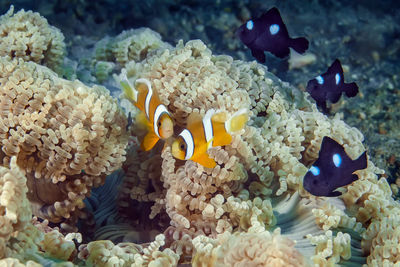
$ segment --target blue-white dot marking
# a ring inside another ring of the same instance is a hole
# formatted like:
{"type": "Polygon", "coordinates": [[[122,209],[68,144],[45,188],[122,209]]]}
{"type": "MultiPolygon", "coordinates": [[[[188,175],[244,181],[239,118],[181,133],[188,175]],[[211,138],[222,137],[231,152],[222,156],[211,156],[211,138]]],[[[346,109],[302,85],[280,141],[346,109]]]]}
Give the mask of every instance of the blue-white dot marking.
{"type": "Polygon", "coordinates": [[[246,23],[246,27],[248,30],[252,30],[254,26],[254,22],[251,20],[250,20],[246,23]]]}
{"type": "Polygon", "coordinates": [[[339,154],[335,153],[337,154],[334,154],[332,158],[333,162],[336,167],[340,167],[340,166],[342,162],[342,158],[339,154]]]}
{"type": "Polygon", "coordinates": [[[336,85],[338,85],[340,81],[341,78],[339,73],[336,73],[335,77],[336,85]]]}
{"type": "Polygon", "coordinates": [[[318,83],[322,85],[323,83],[324,85],[324,80],[322,76],[318,76],[314,79],[316,79],[318,83]]]}
{"type": "Polygon", "coordinates": [[[311,167],[309,170],[314,176],[318,176],[320,173],[320,169],[318,167],[312,166],[311,167]]]}
{"type": "Polygon", "coordinates": [[[275,24],[272,24],[269,28],[269,30],[272,36],[273,35],[274,35],[278,33],[280,29],[279,25],[275,24]]]}

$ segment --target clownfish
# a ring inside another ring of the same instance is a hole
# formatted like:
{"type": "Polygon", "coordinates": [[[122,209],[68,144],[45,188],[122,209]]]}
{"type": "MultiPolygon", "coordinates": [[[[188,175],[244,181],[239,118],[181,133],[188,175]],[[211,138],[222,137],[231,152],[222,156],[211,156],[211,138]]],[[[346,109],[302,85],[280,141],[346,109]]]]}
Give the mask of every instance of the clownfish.
{"type": "Polygon", "coordinates": [[[149,80],[142,78],[135,81],[135,87],[132,86],[127,78],[125,73],[123,73],[123,78],[120,83],[126,97],[141,111],[137,117],[137,121],[144,124],[147,127],[148,131],[141,143],[141,149],[145,151],[151,150],[160,139],[166,140],[173,135],[173,122],[170,114],[165,105],[161,103],[157,94],[152,88],[149,80]]]}
{"type": "Polygon", "coordinates": [[[303,187],[310,193],[316,196],[338,197],[342,193],[334,190],[350,184],[357,180],[358,176],[354,173],[355,171],[367,168],[367,154],[365,150],[357,159],[353,160],[347,155],[342,145],[329,137],[325,136],[322,141],[318,159],[314,163],[310,168],[303,179],[303,187]]]}
{"type": "Polygon", "coordinates": [[[189,116],[187,126],[172,143],[172,155],[176,158],[182,160],[192,160],[208,168],[212,168],[216,166],[216,161],[208,156],[207,151],[210,147],[217,146],[222,146],[230,144],[232,140],[231,134],[244,128],[245,125],[248,120],[248,113],[246,109],[241,109],[233,114],[230,119],[226,120],[226,114],[223,112],[216,112],[213,108],[205,114],[204,118],[189,116]]]}

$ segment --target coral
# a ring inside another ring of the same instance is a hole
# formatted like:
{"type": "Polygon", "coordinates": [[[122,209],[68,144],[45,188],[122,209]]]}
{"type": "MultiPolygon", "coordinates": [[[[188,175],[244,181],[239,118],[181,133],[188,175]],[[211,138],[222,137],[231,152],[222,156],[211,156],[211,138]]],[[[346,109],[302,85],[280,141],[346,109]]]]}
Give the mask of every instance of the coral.
{"type": "Polygon", "coordinates": [[[48,24],[47,20],[38,13],[30,11],[21,10],[13,15],[15,7],[11,6],[8,12],[0,17],[0,36],[1,40],[0,47],[0,56],[5,57],[9,60],[16,58],[20,58],[26,61],[32,61],[46,66],[58,72],[59,72],[65,53],[64,35],[56,28],[48,24]]]}
{"type": "Polygon", "coordinates": [[[317,236],[313,236],[309,233],[307,236],[312,244],[316,245],[316,255],[312,257],[314,264],[318,266],[331,266],[339,262],[342,257],[345,261],[346,260],[350,259],[351,255],[351,245],[350,247],[351,238],[349,234],[344,234],[340,231],[333,239],[332,231],[328,230],[325,235],[317,236]]]}
{"type": "Polygon", "coordinates": [[[18,167],[16,161],[17,161],[16,157],[12,157],[8,168],[4,167],[0,167],[0,258],[6,256],[6,245],[11,237],[20,231],[23,231],[26,226],[31,219],[30,204],[26,196],[27,191],[26,182],[26,178],[23,173],[18,167]]]}
{"type": "Polygon", "coordinates": [[[125,148],[127,144],[126,119],[115,101],[104,88],[98,86],[88,87],[78,81],[69,81],[58,78],[52,71],[34,63],[15,59],[11,61],[0,57],[0,86],[2,93],[0,100],[0,134],[2,142],[2,153],[0,157],[3,164],[7,165],[13,155],[17,157],[17,163],[27,175],[29,191],[28,197],[33,206],[34,215],[56,222],[70,217],[72,211],[83,207],[83,200],[90,192],[91,187],[101,185],[106,175],[119,168],[124,160],[125,148]]]}
{"type": "Polygon", "coordinates": [[[102,61],[98,61],[95,66],[95,75],[97,79],[100,83],[104,82],[108,77],[112,71],[115,65],[114,63],[110,62],[102,61]]]}
{"type": "Polygon", "coordinates": [[[272,233],[266,231],[258,232],[238,233],[232,234],[228,232],[219,235],[217,239],[213,239],[202,236],[196,237],[193,241],[196,251],[191,265],[195,267],[202,266],[273,266],[279,267],[282,266],[311,266],[300,252],[294,248],[295,243],[291,240],[281,235],[279,228],[272,233]]]}
{"type": "Polygon", "coordinates": [[[160,34],[148,28],[141,28],[137,29],[133,29],[127,30],[114,37],[106,37],[96,43],[93,57],[90,64],[94,71],[92,71],[98,82],[102,83],[108,79],[111,73],[124,67],[127,63],[132,61],[137,62],[143,61],[146,58],[155,53],[156,50],[170,48],[171,46],[167,43],[162,41],[160,34]]]}
{"type": "Polygon", "coordinates": [[[145,247],[131,243],[119,243],[118,245],[114,245],[110,240],[102,240],[90,242],[89,244],[81,245],[79,249],[80,251],[78,257],[86,261],[86,264],[102,267],[103,266],[130,266],[134,267],[147,266],[149,267],[176,266],[179,256],[175,254],[172,250],[168,249],[159,252],[160,247],[164,245],[164,235],[158,235],[153,242],[152,242],[145,247]]]}
{"type": "Polygon", "coordinates": [[[12,258],[6,258],[4,259],[0,259],[0,266],[15,267],[41,267],[42,265],[33,261],[30,261],[26,262],[26,264],[21,263],[18,259],[12,258]]]}
{"type": "Polygon", "coordinates": [[[114,38],[111,50],[116,62],[122,66],[131,61],[139,62],[150,56],[154,51],[161,48],[165,48],[169,47],[167,43],[165,43],[161,40],[161,36],[157,33],[147,28],[141,28],[137,29],[133,29],[124,31],[114,38]]]}
{"type": "MultiPolygon", "coordinates": [[[[273,213],[277,199],[290,197],[299,191],[301,199],[312,201],[313,208],[307,208],[315,226],[321,233],[320,237],[311,237],[307,240],[304,235],[292,235],[301,245],[299,252],[314,256],[313,260],[322,264],[335,263],[339,261],[363,262],[364,258],[358,248],[350,243],[351,238],[357,243],[363,242],[365,246],[374,249],[366,243],[365,234],[368,229],[371,216],[378,218],[379,207],[390,202],[390,190],[385,179],[376,180],[377,175],[383,173],[369,161],[367,170],[357,172],[360,179],[346,189],[342,188],[344,195],[342,204],[317,201],[302,188],[302,179],[308,168],[317,158],[323,136],[330,136],[343,145],[349,157],[356,159],[364,150],[362,133],[343,122],[338,115],[330,118],[318,112],[315,106],[304,95],[273,77],[261,65],[234,60],[227,56],[214,56],[200,40],[181,42],[173,49],[160,51],[141,62],[130,62],[126,64],[127,75],[132,80],[143,77],[149,79],[163,102],[172,113],[178,128],[185,126],[188,115],[195,112],[203,116],[208,109],[220,109],[232,113],[241,108],[248,108],[251,116],[249,123],[242,132],[234,136],[231,144],[222,148],[212,148],[207,151],[219,164],[213,169],[206,169],[191,161],[182,162],[173,158],[168,146],[161,152],[162,164],[161,179],[164,189],[157,189],[151,216],[165,210],[171,221],[171,226],[165,233],[168,240],[167,245],[179,254],[182,262],[187,262],[194,248],[189,242],[200,236],[216,239],[219,234],[245,232],[260,228],[265,231],[285,224],[273,213]],[[375,187],[385,189],[385,195],[378,190],[369,190],[369,186],[359,189],[377,197],[361,203],[352,187],[371,182],[375,187]],[[308,254],[312,245],[317,245],[313,254],[308,254]]],[[[140,172],[133,167],[130,176],[131,192],[147,192],[132,185],[146,184],[144,177],[154,181],[154,175],[142,175],[151,172],[150,165],[142,165],[140,172]]],[[[299,217],[295,220],[305,220],[300,213],[296,213],[299,217]]],[[[304,205],[302,200],[293,205],[304,205]]],[[[130,195],[140,201],[136,194],[130,195]]],[[[382,245],[376,244],[378,252],[382,245]]]]}
{"type": "MultiPolygon", "coordinates": [[[[399,220],[400,204],[392,199],[392,192],[385,178],[377,176],[385,174],[369,160],[367,169],[358,171],[359,179],[351,185],[340,188],[343,194],[340,198],[329,199],[312,196],[302,188],[302,180],[310,165],[317,159],[323,136],[329,136],[342,145],[349,156],[354,159],[365,150],[362,133],[343,122],[339,115],[328,117],[320,113],[307,94],[281,81],[256,62],[244,62],[225,55],[214,55],[201,40],[181,41],[173,48],[162,42],[159,35],[147,29],[125,31],[118,36],[100,41],[91,63],[98,80],[106,82],[112,72],[124,67],[129,79],[147,78],[173,116],[177,132],[186,126],[188,116],[194,112],[202,116],[210,109],[223,110],[229,115],[243,108],[248,110],[250,119],[245,128],[234,135],[231,145],[211,148],[207,152],[218,163],[214,169],[208,169],[194,162],[177,160],[172,156],[169,140],[148,152],[138,151],[139,124],[135,123],[127,129],[126,119],[116,102],[103,87],[85,85],[79,81],[65,81],[46,67],[25,60],[35,61],[20,51],[0,57],[0,139],[2,143],[0,175],[0,218],[1,222],[0,249],[3,264],[50,265],[60,260],[66,267],[82,261],[88,266],[175,266],[192,262],[194,266],[258,265],[279,266],[307,266],[312,263],[323,266],[368,264],[372,266],[398,264],[399,220]],[[63,234],[65,230],[73,231],[78,217],[84,218],[87,226],[93,226],[93,234],[77,250],[74,244],[82,242],[80,233],[63,234]],[[126,179],[110,175],[104,187],[93,190],[93,197],[88,197],[93,188],[104,183],[106,176],[122,166],[126,179]],[[93,217],[82,210],[86,202],[93,217]],[[31,223],[30,205],[36,217],[31,223]],[[135,135],[129,139],[129,149],[127,156],[128,133],[135,135]],[[121,183],[120,196],[116,197],[117,188],[121,183]],[[90,238],[109,239],[89,242],[90,238]]],[[[1,19],[2,27],[15,18],[17,24],[26,16],[39,25],[46,25],[37,14],[21,11],[14,15],[12,9],[1,19]]],[[[44,57],[35,62],[58,65],[44,57]]],[[[18,39],[27,41],[21,34],[18,39]]]]}
{"type": "MultiPolygon", "coordinates": [[[[76,253],[75,244],[68,237],[64,237],[57,229],[52,229],[45,223],[41,224],[36,221],[31,221],[32,215],[30,204],[27,197],[27,193],[28,189],[26,185],[27,180],[21,169],[17,166],[17,159],[14,155],[10,161],[9,168],[4,167],[0,167],[0,219],[1,223],[0,248],[0,259],[6,258],[0,261],[0,265],[13,266],[43,266],[34,262],[40,262],[46,258],[52,258],[60,261],[73,259],[76,253]],[[37,228],[32,224],[41,225],[37,228]]],[[[70,237],[76,238],[80,234],[75,234],[70,237]]],[[[68,262],[65,266],[72,266],[68,262]]]]}

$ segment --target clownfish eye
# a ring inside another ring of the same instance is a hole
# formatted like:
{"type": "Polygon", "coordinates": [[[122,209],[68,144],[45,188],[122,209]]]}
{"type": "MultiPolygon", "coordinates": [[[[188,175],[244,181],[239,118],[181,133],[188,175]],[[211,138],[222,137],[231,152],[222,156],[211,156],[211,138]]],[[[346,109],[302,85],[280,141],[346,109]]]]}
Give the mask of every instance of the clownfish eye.
{"type": "Polygon", "coordinates": [[[187,150],[186,149],[186,145],[183,143],[180,144],[180,149],[183,151],[187,150]]]}
{"type": "Polygon", "coordinates": [[[161,121],[158,121],[157,125],[159,126],[157,127],[161,127],[161,121]]]}

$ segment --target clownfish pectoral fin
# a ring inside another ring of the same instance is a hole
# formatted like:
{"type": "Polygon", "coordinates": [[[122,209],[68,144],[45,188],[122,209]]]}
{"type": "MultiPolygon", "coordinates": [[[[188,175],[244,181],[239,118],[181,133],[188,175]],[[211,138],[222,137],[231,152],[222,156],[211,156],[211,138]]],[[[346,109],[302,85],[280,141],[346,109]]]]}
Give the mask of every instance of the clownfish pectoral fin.
{"type": "Polygon", "coordinates": [[[136,116],[136,123],[140,124],[146,127],[146,129],[150,131],[151,130],[153,126],[149,121],[147,118],[145,113],[143,112],[139,112],[136,116]]]}
{"type": "Polygon", "coordinates": [[[206,153],[203,154],[193,159],[190,159],[198,163],[207,168],[214,168],[216,165],[216,163],[214,159],[210,158],[208,154],[206,153]]]}
{"type": "Polygon", "coordinates": [[[153,131],[149,131],[144,138],[141,144],[141,149],[144,151],[148,151],[152,149],[159,140],[159,138],[153,131]]]}

